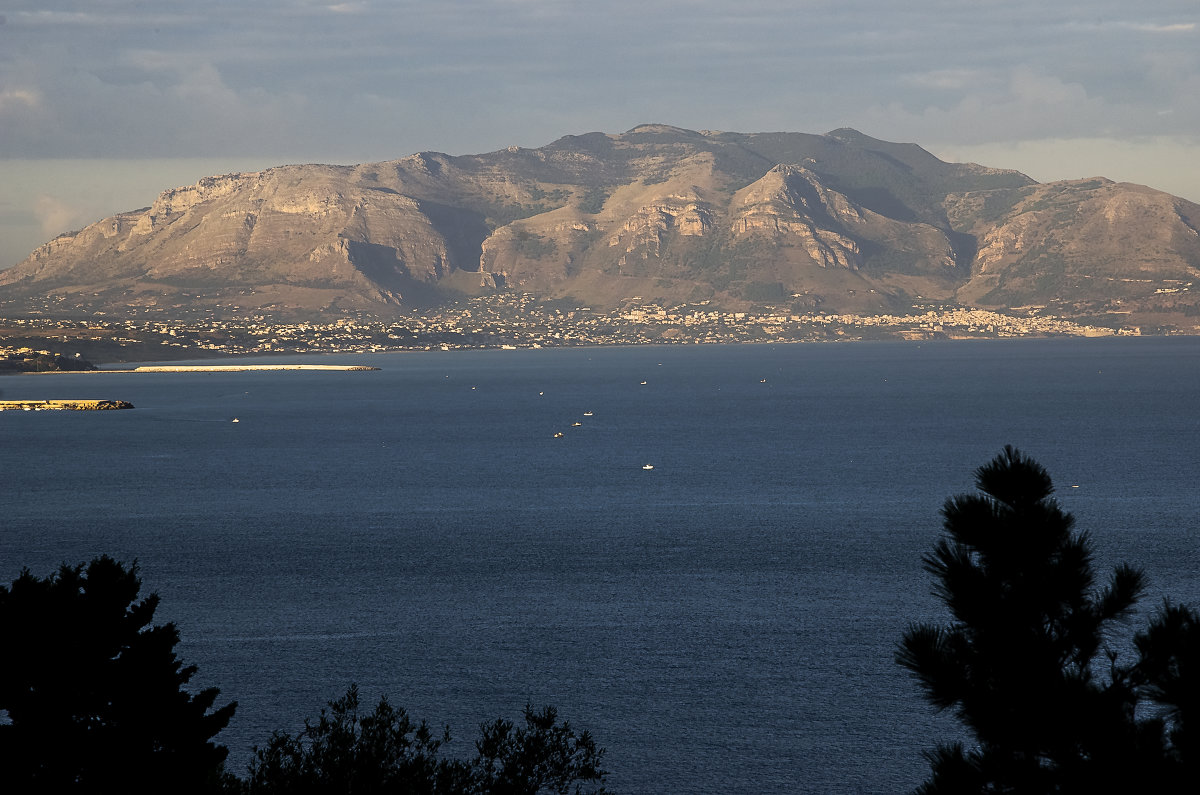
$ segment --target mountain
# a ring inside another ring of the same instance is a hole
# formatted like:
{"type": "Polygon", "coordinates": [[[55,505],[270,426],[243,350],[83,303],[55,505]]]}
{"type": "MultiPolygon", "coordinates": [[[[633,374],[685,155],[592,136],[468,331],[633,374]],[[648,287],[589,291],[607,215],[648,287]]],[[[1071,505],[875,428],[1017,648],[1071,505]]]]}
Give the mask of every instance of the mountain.
{"type": "Polygon", "coordinates": [[[766,302],[827,311],[873,312],[932,302],[956,302],[990,309],[1038,305],[1076,313],[1147,310],[1194,313],[1198,295],[1189,289],[1200,268],[1200,205],[1148,188],[1100,178],[1040,184],[1019,172],[941,161],[916,145],[884,142],[846,128],[824,134],[699,132],[664,125],[642,125],[625,133],[567,136],[535,150],[516,147],[471,157],[422,152],[399,160],[353,166],[297,165],[205,178],[195,185],[164,191],[149,208],[123,213],[48,242],[0,277],[0,301],[51,297],[59,310],[120,312],[206,309],[220,315],[270,314],[294,317],[364,313],[381,316],[467,294],[506,290],[612,308],[635,296],[668,304],[705,301],[732,309],[766,302]]]}

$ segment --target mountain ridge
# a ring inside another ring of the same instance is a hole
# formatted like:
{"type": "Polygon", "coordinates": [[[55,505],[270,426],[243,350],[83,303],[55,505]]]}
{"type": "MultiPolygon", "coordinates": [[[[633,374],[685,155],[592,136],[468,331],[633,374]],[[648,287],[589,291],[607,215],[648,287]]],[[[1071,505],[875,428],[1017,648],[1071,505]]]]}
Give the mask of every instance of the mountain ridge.
{"type": "Polygon", "coordinates": [[[205,306],[220,315],[270,314],[285,317],[360,315],[386,316],[461,296],[503,290],[612,308],[633,296],[668,304],[705,301],[732,309],[766,302],[832,311],[887,311],[928,301],[1001,309],[1036,304],[1075,314],[1140,311],[1193,312],[1198,302],[1190,286],[1200,269],[1200,205],[1149,188],[1097,178],[1040,184],[1018,171],[942,161],[916,144],[887,142],[844,127],[825,134],[700,131],[649,123],[620,134],[567,135],[536,149],[513,147],[473,156],[424,151],[393,160],[353,165],[289,165],[209,177],[161,193],[149,207],[122,213],[49,241],[0,276],[0,300],[13,307],[26,297],[52,296],[66,312],[168,311],[181,306],[205,306]]]}

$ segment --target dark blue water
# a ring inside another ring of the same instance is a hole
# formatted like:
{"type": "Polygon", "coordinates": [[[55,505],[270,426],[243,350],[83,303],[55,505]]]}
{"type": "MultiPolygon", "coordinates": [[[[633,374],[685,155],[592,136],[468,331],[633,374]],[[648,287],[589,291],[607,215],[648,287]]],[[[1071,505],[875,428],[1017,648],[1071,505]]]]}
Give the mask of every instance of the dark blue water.
{"type": "Polygon", "coordinates": [[[1144,339],[447,352],[322,359],[378,365],[382,372],[282,372],[20,376],[0,380],[2,398],[114,398],[135,403],[129,412],[8,412],[0,414],[0,578],[8,582],[26,565],[38,574],[103,553],[139,562],[146,587],[163,595],[158,618],[180,623],[182,658],[199,666],[196,685],[218,687],[241,706],[222,739],[239,767],[274,728],[294,729],[354,681],[372,703],[381,694],[436,724],[451,723],[457,753],[467,755],[478,723],[546,703],[599,738],[617,791],[889,793],[913,788],[926,773],[920,753],[954,728],[931,714],[891,656],[907,622],[942,617],[919,560],[940,534],[939,508],[946,496],[972,488],[972,471],[1012,442],[1048,466],[1066,506],[1095,537],[1103,567],[1126,559],[1148,568],[1156,593],[1200,604],[1200,500],[1195,487],[1200,452],[1200,339],[1144,339]]]}

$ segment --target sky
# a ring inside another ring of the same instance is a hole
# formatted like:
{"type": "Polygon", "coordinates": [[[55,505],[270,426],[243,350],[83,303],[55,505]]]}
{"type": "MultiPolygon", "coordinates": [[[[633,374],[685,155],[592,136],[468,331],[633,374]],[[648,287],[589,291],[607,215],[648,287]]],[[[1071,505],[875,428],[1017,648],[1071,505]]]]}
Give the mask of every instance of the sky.
{"type": "Polygon", "coordinates": [[[904,0],[364,0],[336,3],[293,0],[10,0],[0,6],[0,269],[16,263],[45,241],[116,213],[149,205],[160,192],[206,176],[291,163],[357,163],[400,158],[422,150],[471,155],[514,145],[534,148],[569,134],[622,132],[643,123],[664,123],[692,129],[822,133],[845,126],[888,141],[915,142],[941,158],[1019,170],[1040,181],[1098,176],[1149,185],[1200,203],[1200,4],[1195,0],[904,0]]]}

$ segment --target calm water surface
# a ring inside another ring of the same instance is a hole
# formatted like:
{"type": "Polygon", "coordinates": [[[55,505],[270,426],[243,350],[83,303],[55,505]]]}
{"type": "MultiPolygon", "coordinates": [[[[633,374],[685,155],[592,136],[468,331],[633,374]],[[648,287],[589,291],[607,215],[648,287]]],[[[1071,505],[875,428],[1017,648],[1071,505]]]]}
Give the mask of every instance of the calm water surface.
{"type": "Polygon", "coordinates": [[[1148,568],[1156,594],[1200,604],[1197,477],[1200,446],[1200,338],[446,352],[320,359],[378,365],[382,372],[292,372],[20,376],[0,380],[2,398],[115,398],[137,405],[129,412],[7,412],[0,415],[0,575],[7,583],[26,565],[38,574],[103,553],[139,562],[145,585],[163,595],[159,618],[180,623],[182,658],[199,666],[196,685],[217,685],[240,709],[222,739],[236,768],[277,728],[292,729],[355,681],[370,702],[385,694],[416,716],[452,726],[457,753],[467,755],[478,723],[546,703],[607,746],[612,787],[621,792],[893,793],[913,788],[926,772],[920,752],[954,730],[928,710],[891,655],[908,621],[942,618],[919,561],[941,532],[938,511],[946,496],[972,488],[972,471],[1012,442],[1048,466],[1064,504],[1095,537],[1102,567],[1127,559],[1148,568]]]}

